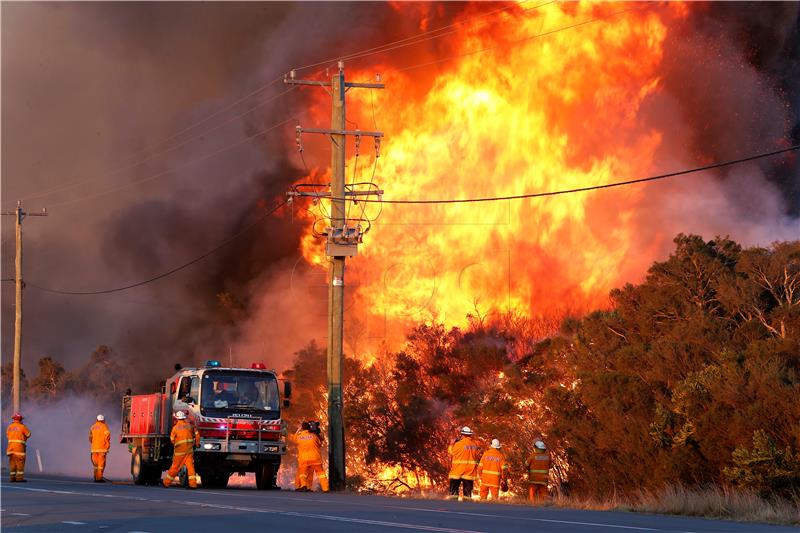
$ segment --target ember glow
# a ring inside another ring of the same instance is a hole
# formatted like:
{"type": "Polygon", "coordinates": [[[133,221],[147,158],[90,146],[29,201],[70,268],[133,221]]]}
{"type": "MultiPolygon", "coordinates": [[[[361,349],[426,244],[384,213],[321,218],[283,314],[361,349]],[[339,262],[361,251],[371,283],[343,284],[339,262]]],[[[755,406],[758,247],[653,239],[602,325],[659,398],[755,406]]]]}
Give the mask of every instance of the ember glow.
{"type": "MultiPolygon", "coordinates": [[[[458,57],[432,66],[407,69],[424,61],[410,52],[393,57],[391,64],[346,67],[348,79],[369,80],[379,71],[388,89],[348,92],[348,117],[362,129],[379,129],[386,134],[374,179],[390,199],[470,198],[513,195],[589,186],[642,177],[654,172],[653,159],[663,136],[639,120],[640,107],[659,89],[659,68],[670,21],[685,16],[683,5],[555,3],[537,7],[527,1],[516,8],[456,26],[443,57],[458,57]],[[431,87],[423,93],[417,87],[422,79],[431,87]]],[[[609,289],[639,278],[656,256],[659,243],[630,255],[635,225],[632,214],[643,194],[641,186],[520,201],[433,205],[349,204],[350,218],[375,219],[355,259],[348,262],[349,308],[369,338],[399,339],[406,324],[434,318],[452,326],[464,325],[468,314],[483,316],[498,311],[538,317],[605,307],[609,289]]],[[[363,141],[356,173],[352,147],[348,150],[347,180],[370,181],[374,160],[371,142],[363,141]]],[[[303,245],[304,257],[312,264],[326,267],[323,240],[312,235],[310,223],[303,245]]],[[[323,92],[315,106],[321,123],[329,114],[329,102],[323,92]]],[[[324,202],[310,210],[321,219],[330,209],[324,202]]],[[[324,169],[321,176],[309,176],[302,181],[328,182],[324,169]]],[[[417,10],[420,6],[400,4],[396,10],[417,10]]]]}

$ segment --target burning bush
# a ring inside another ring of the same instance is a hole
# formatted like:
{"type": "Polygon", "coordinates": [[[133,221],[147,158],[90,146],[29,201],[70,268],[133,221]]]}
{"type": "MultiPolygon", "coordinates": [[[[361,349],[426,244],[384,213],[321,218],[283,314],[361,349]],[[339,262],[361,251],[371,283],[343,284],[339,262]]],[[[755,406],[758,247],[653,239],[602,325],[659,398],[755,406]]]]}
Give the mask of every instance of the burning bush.
{"type": "MultiPolygon", "coordinates": [[[[612,309],[563,320],[561,330],[544,339],[529,336],[538,329],[518,317],[479,321],[473,318],[465,329],[423,323],[412,329],[402,350],[383,352],[366,364],[348,359],[346,377],[346,424],[349,473],[360,490],[399,491],[444,486],[449,464],[446,446],[460,424],[472,426],[483,443],[499,437],[512,464],[512,490],[520,494],[524,488],[524,460],[536,438],[544,436],[556,456],[550,482],[557,489],[597,498],[615,493],[633,495],[643,489],[655,490],[673,482],[694,486],[706,483],[724,484],[729,477],[739,483],[758,477],[760,489],[788,491],[800,489],[800,478],[763,470],[750,459],[764,456],[763,442],[748,450],[755,431],[793,466],[800,444],[800,242],[777,243],[769,248],[744,249],[724,237],[708,242],[698,237],[680,235],[670,259],[653,265],[645,282],[612,291],[612,309]]],[[[299,388],[297,410],[305,416],[324,416],[324,352],[313,347],[299,353],[292,373],[299,388]]]]}

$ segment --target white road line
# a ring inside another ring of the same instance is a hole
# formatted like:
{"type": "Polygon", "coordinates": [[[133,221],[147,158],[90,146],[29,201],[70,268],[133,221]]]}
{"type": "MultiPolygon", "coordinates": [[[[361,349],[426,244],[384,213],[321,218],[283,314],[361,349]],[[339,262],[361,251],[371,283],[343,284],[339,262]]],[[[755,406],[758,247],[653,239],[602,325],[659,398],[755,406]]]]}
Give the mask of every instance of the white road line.
{"type": "MultiPolygon", "coordinates": [[[[627,529],[645,531],[654,531],[668,533],[695,533],[690,531],[686,531],[623,525],[618,524],[598,523],[582,522],[552,519],[536,518],[494,514],[459,511],[440,509],[421,508],[400,506],[387,504],[348,502],[349,504],[362,506],[373,507],[379,506],[387,508],[402,510],[411,510],[435,513],[454,514],[470,516],[477,516],[491,518],[498,518],[516,520],[540,522],[574,525],[583,525],[593,527],[602,527],[620,529],[627,529]]],[[[301,496],[294,501],[311,501],[325,503],[332,503],[331,499],[322,499],[318,498],[314,499],[301,496]]],[[[224,496],[226,493],[204,491],[203,494],[215,494],[224,496]]],[[[266,496],[266,498],[280,500],[281,498],[266,496]]]]}
{"type": "Polygon", "coordinates": [[[85,522],[73,521],[62,521],[62,523],[72,525],[86,525],[86,523],[85,522]]]}
{"type": "MultiPolygon", "coordinates": [[[[479,531],[447,528],[406,523],[382,521],[319,514],[283,511],[276,509],[271,509],[244,507],[208,503],[186,500],[169,500],[138,498],[114,495],[113,498],[121,499],[146,501],[167,504],[173,503],[187,505],[196,505],[211,508],[242,511],[305,518],[313,518],[331,521],[353,523],[377,526],[447,533],[483,533],[479,531]]],[[[73,491],[62,491],[17,487],[8,487],[18,490],[82,496],[99,496],[102,494],[73,491]]],[[[61,523],[76,525],[86,525],[82,522],[65,521],[61,523]]]]}
{"type": "Polygon", "coordinates": [[[12,516],[31,516],[30,514],[24,513],[11,513],[12,516]]]}
{"type": "MultiPolygon", "coordinates": [[[[470,512],[441,510],[422,508],[406,508],[406,509],[426,512],[454,514],[470,516],[489,517],[493,517],[529,521],[552,523],[598,527],[647,531],[658,531],[662,532],[669,531],[675,531],[654,528],[613,524],[596,523],[550,519],[501,515],[470,512]]],[[[674,533],[694,533],[686,531],[677,531],[674,533]]]]}

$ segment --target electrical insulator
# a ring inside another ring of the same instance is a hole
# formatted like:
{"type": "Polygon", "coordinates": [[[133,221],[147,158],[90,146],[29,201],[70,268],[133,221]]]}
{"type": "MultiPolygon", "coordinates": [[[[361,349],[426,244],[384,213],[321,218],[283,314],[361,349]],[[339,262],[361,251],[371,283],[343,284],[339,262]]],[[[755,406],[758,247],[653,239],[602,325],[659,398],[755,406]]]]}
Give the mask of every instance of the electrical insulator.
{"type": "Polygon", "coordinates": [[[296,77],[296,72],[295,70],[291,70],[289,74],[290,79],[294,80],[296,77]]]}
{"type": "Polygon", "coordinates": [[[375,155],[376,159],[380,157],[380,137],[375,137],[375,155]]]}
{"type": "Polygon", "coordinates": [[[302,142],[301,141],[301,126],[297,125],[299,126],[296,126],[296,142],[298,149],[299,152],[303,152],[302,142]]]}
{"type": "Polygon", "coordinates": [[[358,132],[361,130],[356,130],[355,141],[355,152],[356,156],[358,156],[360,152],[360,146],[361,136],[358,132]]]}

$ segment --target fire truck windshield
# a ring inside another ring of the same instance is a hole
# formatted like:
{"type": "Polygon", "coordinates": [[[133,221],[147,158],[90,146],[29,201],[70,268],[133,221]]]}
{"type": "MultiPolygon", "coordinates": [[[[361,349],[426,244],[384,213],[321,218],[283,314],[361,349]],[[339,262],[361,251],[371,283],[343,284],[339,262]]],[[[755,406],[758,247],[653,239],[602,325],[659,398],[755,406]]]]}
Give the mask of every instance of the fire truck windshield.
{"type": "Polygon", "coordinates": [[[258,372],[236,371],[209,371],[204,373],[201,388],[201,409],[275,411],[279,411],[279,395],[277,381],[274,375],[258,372]]]}

